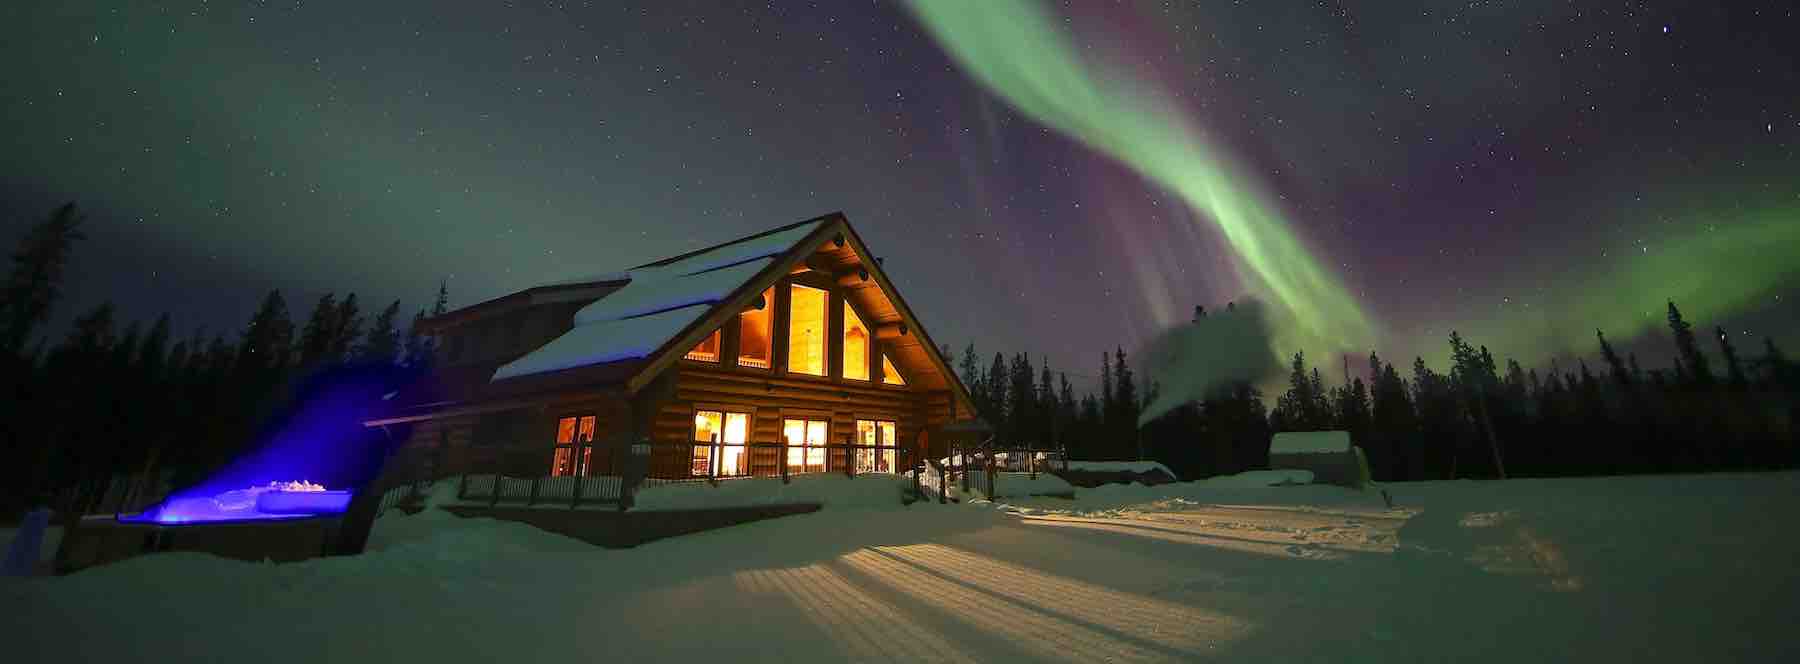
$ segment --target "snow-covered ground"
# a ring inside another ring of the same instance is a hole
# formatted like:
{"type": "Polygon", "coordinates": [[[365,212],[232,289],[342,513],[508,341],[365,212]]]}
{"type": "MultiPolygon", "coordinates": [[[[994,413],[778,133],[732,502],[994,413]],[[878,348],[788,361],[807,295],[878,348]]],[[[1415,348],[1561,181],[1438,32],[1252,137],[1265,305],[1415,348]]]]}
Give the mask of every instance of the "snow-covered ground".
{"type": "Polygon", "coordinates": [[[604,550],[518,524],[458,518],[437,510],[381,518],[366,555],[282,565],[241,563],[181,552],[140,558],[60,578],[0,579],[1,642],[20,661],[507,661],[1027,661],[1618,662],[1777,662],[1800,657],[1800,635],[1790,623],[1800,612],[1800,534],[1786,525],[1800,505],[1800,473],[1392,484],[1393,510],[1376,495],[1328,486],[1239,488],[1192,483],[1079,491],[1077,499],[1022,499],[996,503],[826,510],[660,541],[629,550],[604,550]]]}
{"type": "Polygon", "coordinates": [[[1179,476],[1160,463],[1153,461],[1069,461],[1067,465],[1069,470],[1104,472],[1124,472],[1145,473],[1153,471],[1161,471],[1173,479],[1179,476]]]}

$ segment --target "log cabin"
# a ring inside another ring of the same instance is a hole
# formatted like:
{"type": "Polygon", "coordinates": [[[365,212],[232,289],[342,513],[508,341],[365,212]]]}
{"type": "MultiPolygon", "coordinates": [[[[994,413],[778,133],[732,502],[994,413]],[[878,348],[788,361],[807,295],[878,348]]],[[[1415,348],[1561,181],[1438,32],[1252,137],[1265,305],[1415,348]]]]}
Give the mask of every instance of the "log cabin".
{"type": "Polygon", "coordinates": [[[618,474],[631,444],[651,441],[648,476],[666,478],[747,476],[818,472],[898,472],[933,454],[932,431],[975,416],[968,392],[863,241],[842,213],[833,213],[606,275],[542,285],[423,320],[420,325],[436,346],[433,369],[424,380],[391,394],[381,417],[363,422],[404,441],[389,465],[417,478],[488,472],[517,477],[605,476],[618,474]]]}

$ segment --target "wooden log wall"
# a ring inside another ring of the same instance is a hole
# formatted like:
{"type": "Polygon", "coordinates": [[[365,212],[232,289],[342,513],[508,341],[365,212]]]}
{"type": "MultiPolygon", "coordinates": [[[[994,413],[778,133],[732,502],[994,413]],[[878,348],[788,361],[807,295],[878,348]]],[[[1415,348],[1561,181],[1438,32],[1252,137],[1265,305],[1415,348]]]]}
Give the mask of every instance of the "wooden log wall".
{"type": "MultiPolygon", "coordinates": [[[[750,442],[783,443],[783,419],[828,419],[827,443],[838,444],[855,439],[855,421],[859,419],[895,421],[897,443],[903,447],[912,442],[922,426],[943,423],[948,416],[947,393],[921,393],[901,388],[779,377],[684,365],[678,368],[674,397],[662,405],[653,424],[653,434],[657,441],[688,441],[693,435],[694,411],[716,407],[731,411],[748,413],[752,416],[750,442]],[[926,413],[925,408],[933,394],[942,402],[941,414],[926,413]]],[[[652,460],[657,474],[678,473],[683,461],[674,458],[652,460]]]]}

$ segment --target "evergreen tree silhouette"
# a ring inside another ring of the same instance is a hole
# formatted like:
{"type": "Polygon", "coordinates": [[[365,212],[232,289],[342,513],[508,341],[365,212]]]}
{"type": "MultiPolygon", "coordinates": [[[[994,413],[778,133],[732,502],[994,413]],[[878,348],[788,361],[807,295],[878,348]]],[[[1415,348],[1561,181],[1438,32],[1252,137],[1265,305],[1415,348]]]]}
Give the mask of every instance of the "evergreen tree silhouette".
{"type": "Polygon", "coordinates": [[[401,350],[401,346],[396,321],[400,308],[400,301],[396,299],[377,316],[363,341],[360,345],[356,354],[360,360],[375,364],[390,365],[398,361],[401,350]]]}
{"type": "Polygon", "coordinates": [[[1694,387],[1703,388],[1711,386],[1714,381],[1707,358],[1700,350],[1690,324],[1684,321],[1680,312],[1673,301],[1669,301],[1668,306],[1667,320],[1677,347],[1678,355],[1677,367],[1684,372],[1684,376],[1694,387]]]}
{"type": "Polygon", "coordinates": [[[1140,455],[1137,445],[1137,419],[1140,406],[1134,375],[1127,363],[1126,355],[1121,346],[1115,348],[1114,378],[1116,394],[1115,406],[1118,410],[1116,428],[1112,432],[1119,444],[1116,458],[1138,459],[1140,455]]]}
{"type": "Polygon", "coordinates": [[[1735,391],[1747,390],[1749,386],[1749,381],[1735,349],[1730,340],[1729,335],[1722,326],[1716,326],[1715,333],[1723,356],[1727,364],[1728,386],[1735,391]]]}
{"type": "Polygon", "coordinates": [[[1609,378],[1617,385],[1621,387],[1629,387],[1632,382],[1632,374],[1610,344],[1601,330],[1596,329],[1596,335],[1602,352],[1602,356],[1608,365],[1609,371],[1609,378]]]}
{"type": "Polygon", "coordinates": [[[60,293],[62,282],[75,241],[86,237],[78,230],[84,218],[78,213],[74,202],[59,207],[44,221],[33,226],[20,241],[12,256],[12,266],[0,295],[0,355],[13,356],[21,352],[33,330],[47,320],[60,293]]]}
{"type": "Polygon", "coordinates": [[[338,308],[334,293],[327,292],[319,298],[307,321],[301,329],[298,364],[303,367],[315,367],[326,361],[330,352],[337,325],[338,308]]]}
{"type": "Polygon", "coordinates": [[[439,290],[430,313],[432,317],[440,316],[448,312],[447,280],[441,280],[439,290]]]}
{"type": "Polygon", "coordinates": [[[365,322],[361,314],[356,294],[351,292],[339,304],[333,320],[331,339],[326,360],[332,363],[340,363],[350,358],[353,348],[362,335],[362,328],[365,322]]]}

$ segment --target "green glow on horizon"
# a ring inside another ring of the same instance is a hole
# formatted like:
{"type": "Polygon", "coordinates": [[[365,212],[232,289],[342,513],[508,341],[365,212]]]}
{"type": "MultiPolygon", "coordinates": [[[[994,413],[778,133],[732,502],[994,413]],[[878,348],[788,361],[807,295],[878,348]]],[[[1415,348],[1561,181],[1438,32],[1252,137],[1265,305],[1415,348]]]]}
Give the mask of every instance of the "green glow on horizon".
{"type": "Polygon", "coordinates": [[[907,5],[945,50],[984,87],[1031,118],[1123,164],[1145,178],[1177,194],[1202,217],[1212,220],[1236,256],[1240,275],[1265,291],[1275,308],[1277,348],[1356,351],[1368,349],[1375,339],[1372,326],[1355,299],[1292,233],[1286,220],[1253,181],[1238,174],[1225,155],[1205,142],[1180,112],[1159,102],[1154,90],[1134,86],[1128,73],[1106,71],[1085,61],[1040,4],[1027,0],[913,0],[907,5]]]}
{"type": "MultiPolygon", "coordinates": [[[[1615,344],[1666,327],[1666,303],[1673,300],[1701,335],[1708,338],[1719,319],[1774,303],[1781,287],[1800,276],[1800,207],[1774,207],[1755,212],[1733,212],[1714,225],[1688,224],[1696,230],[1646,245],[1640,252],[1579,272],[1563,272],[1551,276],[1560,290],[1548,292],[1528,311],[1515,305],[1499,313],[1471,317],[1459,330],[1474,343],[1488,345],[1496,352],[1530,364],[1550,355],[1569,353],[1591,356],[1599,352],[1594,329],[1602,329],[1615,344]]],[[[1417,340],[1428,360],[1448,355],[1446,326],[1441,334],[1417,340]]],[[[1660,366],[1664,357],[1644,357],[1646,366],[1660,366]]],[[[1690,220],[1722,215],[1693,213],[1680,215],[1690,220]]],[[[1760,345],[1762,333],[1751,343],[1738,342],[1740,348],[1760,345]]]]}

